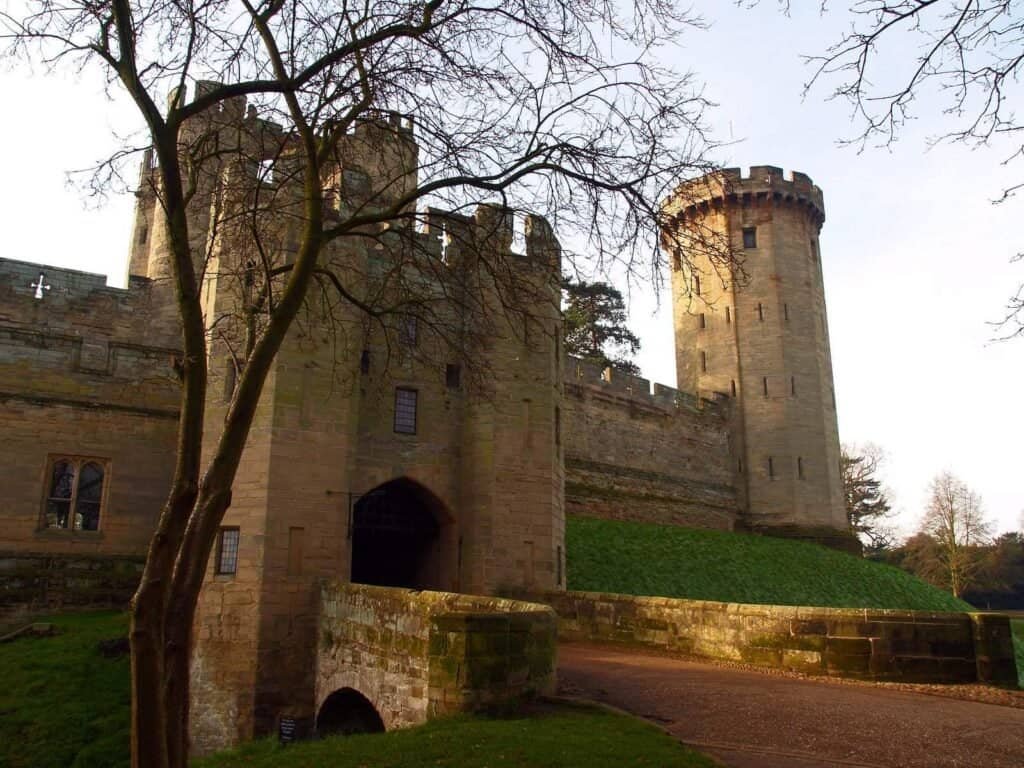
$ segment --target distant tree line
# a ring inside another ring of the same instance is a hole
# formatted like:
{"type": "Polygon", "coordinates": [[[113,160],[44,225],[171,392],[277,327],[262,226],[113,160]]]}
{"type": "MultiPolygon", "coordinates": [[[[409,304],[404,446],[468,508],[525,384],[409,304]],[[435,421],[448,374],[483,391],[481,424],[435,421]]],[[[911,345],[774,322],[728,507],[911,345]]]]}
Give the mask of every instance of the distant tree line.
{"type": "Polygon", "coordinates": [[[841,461],[847,517],[851,529],[862,541],[865,556],[901,568],[981,608],[1002,609],[1024,609],[1024,515],[1021,521],[1022,530],[993,537],[991,521],[986,517],[980,495],[949,471],[940,472],[930,483],[927,503],[917,531],[900,543],[891,522],[893,514],[889,493],[877,473],[884,462],[884,453],[876,444],[842,445],[841,461]]]}

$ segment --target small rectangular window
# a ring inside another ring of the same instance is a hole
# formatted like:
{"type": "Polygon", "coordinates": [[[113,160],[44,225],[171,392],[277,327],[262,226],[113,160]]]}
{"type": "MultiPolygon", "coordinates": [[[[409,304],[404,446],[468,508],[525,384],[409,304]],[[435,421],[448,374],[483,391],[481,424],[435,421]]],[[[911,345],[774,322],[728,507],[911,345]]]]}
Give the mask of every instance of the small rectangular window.
{"type": "Polygon", "coordinates": [[[700,354],[701,368],[702,372],[707,372],[707,356],[705,351],[701,351],[700,354]]]}
{"type": "Polygon", "coordinates": [[[289,577],[296,577],[302,575],[302,568],[304,544],[304,528],[300,527],[289,527],[288,552],[288,559],[287,572],[289,577]]]}
{"type": "Polygon", "coordinates": [[[773,457],[769,456],[768,459],[768,470],[769,478],[774,478],[775,475],[773,457]]]}
{"type": "Polygon", "coordinates": [[[757,308],[759,319],[762,323],[764,320],[764,316],[763,305],[759,301],[757,308]]]}
{"type": "Polygon", "coordinates": [[[402,317],[400,328],[400,341],[403,346],[412,348],[417,346],[418,340],[418,319],[412,316],[402,317]]]}
{"type": "Polygon", "coordinates": [[[736,383],[734,379],[730,381],[731,387],[731,393],[732,397],[736,398],[737,392],[736,383]]]}
{"type": "Polygon", "coordinates": [[[417,390],[405,388],[395,388],[394,432],[402,434],[416,434],[417,426],[417,402],[418,394],[417,390]]]}
{"type": "Polygon", "coordinates": [[[729,306],[725,307],[725,314],[726,324],[731,323],[731,311],[729,306]]]}
{"type": "Polygon", "coordinates": [[[360,364],[360,370],[362,374],[368,374],[370,371],[371,357],[370,352],[367,348],[361,351],[360,364]]]}
{"type": "Polygon", "coordinates": [[[788,303],[784,303],[784,319],[787,323],[789,320],[788,303]]]}
{"type": "Polygon", "coordinates": [[[450,389],[459,389],[461,384],[461,367],[457,364],[447,364],[446,369],[446,386],[450,389]]]}
{"type": "Polygon", "coordinates": [[[240,532],[238,527],[222,527],[219,534],[217,547],[215,572],[219,575],[231,575],[237,572],[238,555],[240,532]]]}
{"type": "Polygon", "coordinates": [[[701,289],[700,278],[698,275],[694,275],[693,279],[693,283],[694,291],[695,295],[701,295],[701,289]]]}
{"type": "Polygon", "coordinates": [[[705,313],[699,313],[699,329],[706,329],[706,318],[705,313]]]}
{"type": "Polygon", "coordinates": [[[743,245],[744,249],[753,249],[757,247],[756,231],[756,227],[743,228],[743,245]]]}
{"type": "Polygon", "coordinates": [[[764,397],[768,397],[769,393],[768,388],[768,381],[767,377],[763,377],[762,382],[763,380],[763,391],[764,397]]]}
{"type": "Polygon", "coordinates": [[[791,376],[791,395],[795,397],[796,393],[795,376],[791,376]]]}
{"type": "Polygon", "coordinates": [[[230,356],[225,362],[225,371],[224,384],[223,401],[229,403],[232,399],[236,388],[237,378],[237,373],[234,361],[230,356]]]}
{"type": "Polygon", "coordinates": [[[139,244],[146,244],[148,237],[148,228],[144,223],[139,229],[138,240],[139,244]]]}
{"type": "Polygon", "coordinates": [[[741,457],[737,461],[737,471],[742,474],[743,470],[743,462],[741,457]]]}

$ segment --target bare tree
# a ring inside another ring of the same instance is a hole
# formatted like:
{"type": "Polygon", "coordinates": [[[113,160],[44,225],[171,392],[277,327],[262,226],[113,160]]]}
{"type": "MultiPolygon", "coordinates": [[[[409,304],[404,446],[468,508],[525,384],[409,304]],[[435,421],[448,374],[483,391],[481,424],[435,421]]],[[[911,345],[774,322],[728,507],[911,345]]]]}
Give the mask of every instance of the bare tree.
{"type": "Polygon", "coordinates": [[[973,582],[982,563],[978,548],[988,543],[993,525],[985,518],[980,496],[949,471],[943,471],[932,480],[929,491],[930,497],[921,526],[921,532],[931,537],[937,544],[936,555],[945,584],[955,596],[959,597],[973,582]]]}
{"type": "MultiPolygon", "coordinates": [[[[305,322],[324,328],[337,311],[356,311],[369,322],[421,320],[443,337],[448,327],[439,306],[457,296],[469,306],[492,308],[488,300],[472,298],[465,281],[430,280],[441,271],[412,235],[428,204],[459,212],[483,202],[545,214],[560,232],[584,241],[598,271],[618,260],[632,274],[659,274],[660,202],[682,178],[710,171],[701,119],[705,104],[687,76],[650,65],[649,52],[698,22],[666,0],[636,0],[629,8],[600,0],[451,0],[384,0],[367,5],[319,0],[68,0],[40,0],[0,12],[8,58],[59,70],[97,68],[134,102],[144,127],[138,139],[115,152],[94,178],[100,188],[116,184],[126,159],[145,149],[152,153],[141,194],[150,196],[166,250],[181,332],[181,407],[175,471],[132,606],[132,765],[181,768],[186,765],[190,642],[197,597],[266,377],[291,328],[305,322]],[[216,420],[206,417],[213,344],[229,346],[235,370],[231,399],[216,420]],[[379,245],[402,256],[370,285],[349,254],[379,245]],[[202,288],[210,276],[233,287],[235,299],[223,316],[207,316],[202,288]],[[345,148],[368,131],[377,133],[367,146],[384,147],[374,159],[349,157],[345,148]],[[389,112],[415,116],[416,141],[405,140],[406,118],[383,118],[389,112]]],[[[500,293],[499,310],[523,305],[516,264],[502,260],[500,248],[479,248],[471,270],[500,293]]],[[[725,263],[729,249],[709,241],[725,263]]]]}
{"type": "MultiPolygon", "coordinates": [[[[815,70],[805,90],[827,81],[832,97],[849,101],[854,111],[856,134],[846,142],[863,147],[876,141],[886,146],[894,142],[907,121],[915,118],[924,97],[936,94],[943,98],[941,113],[952,121],[950,127],[934,140],[962,142],[972,146],[996,144],[1004,153],[1001,162],[1006,165],[1024,158],[1024,126],[1019,113],[1020,79],[1024,71],[1024,9],[1014,0],[850,0],[849,11],[853,18],[848,31],[822,54],[808,57],[815,70]]],[[[997,323],[1006,338],[1024,334],[1024,282],[1008,300],[1004,317],[997,323]]],[[[1024,188],[1024,181],[1005,187],[996,202],[1006,202],[1024,188]]],[[[1013,258],[1020,262],[1024,253],[1013,258]]],[[[788,0],[779,3],[788,8],[788,0]]]]}
{"type": "Polygon", "coordinates": [[[877,475],[885,457],[881,448],[872,442],[861,445],[842,444],[840,460],[846,510],[851,530],[859,537],[869,553],[876,552],[891,546],[895,539],[895,534],[885,522],[893,516],[888,492],[877,475]]]}

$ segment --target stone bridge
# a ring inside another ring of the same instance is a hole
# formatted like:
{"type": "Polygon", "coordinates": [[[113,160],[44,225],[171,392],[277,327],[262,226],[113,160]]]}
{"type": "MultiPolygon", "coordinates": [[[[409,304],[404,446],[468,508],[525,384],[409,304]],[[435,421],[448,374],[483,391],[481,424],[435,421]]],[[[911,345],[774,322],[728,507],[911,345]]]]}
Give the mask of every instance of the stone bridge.
{"type": "Polygon", "coordinates": [[[321,587],[316,666],[316,729],[318,733],[388,730],[418,724],[435,717],[490,707],[526,696],[551,693],[555,685],[557,642],[557,616],[544,605],[500,598],[372,586],[326,581],[321,587]]]}

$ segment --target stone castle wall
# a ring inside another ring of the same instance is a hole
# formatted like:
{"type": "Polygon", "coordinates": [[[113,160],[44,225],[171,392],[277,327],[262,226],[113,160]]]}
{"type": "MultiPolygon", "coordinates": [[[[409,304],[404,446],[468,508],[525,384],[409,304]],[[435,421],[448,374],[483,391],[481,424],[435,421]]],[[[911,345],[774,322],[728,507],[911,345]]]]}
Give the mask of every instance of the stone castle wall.
{"type": "Polygon", "coordinates": [[[318,709],[332,692],[352,687],[373,702],[388,729],[419,724],[431,718],[476,709],[525,696],[555,692],[557,617],[547,606],[503,598],[330,583],[321,586],[316,701],[318,709]]]}
{"type": "Polygon", "coordinates": [[[670,388],[647,380],[598,367],[568,356],[565,361],[564,429],[567,513],[602,518],[732,530],[737,516],[737,501],[733,480],[729,439],[729,398],[708,400],[670,388]]]}
{"type": "Polygon", "coordinates": [[[0,261],[0,407],[3,413],[3,456],[5,484],[4,523],[0,530],[0,551],[79,555],[143,555],[170,484],[178,409],[178,390],[172,367],[178,331],[153,320],[153,283],[133,277],[127,290],[106,287],[104,276],[4,259],[0,261]],[[61,458],[100,460],[106,471],[98,531],[45,528],[43,511],[52,461],[61,458]],[[42,278],[44,286],[38,299],[34,286],[42,278]]]}
{"type": "Polygon", "coordinates": [[[556,592],[540,597],[559,614],[559,633],[564,639],[645,645],[690,655],[789,669],[817,675],[913,682],[985,682],[1016,685],[1017,673],[1009,622],[1005,615],[758,605],[586,592],[556,592]]]}

